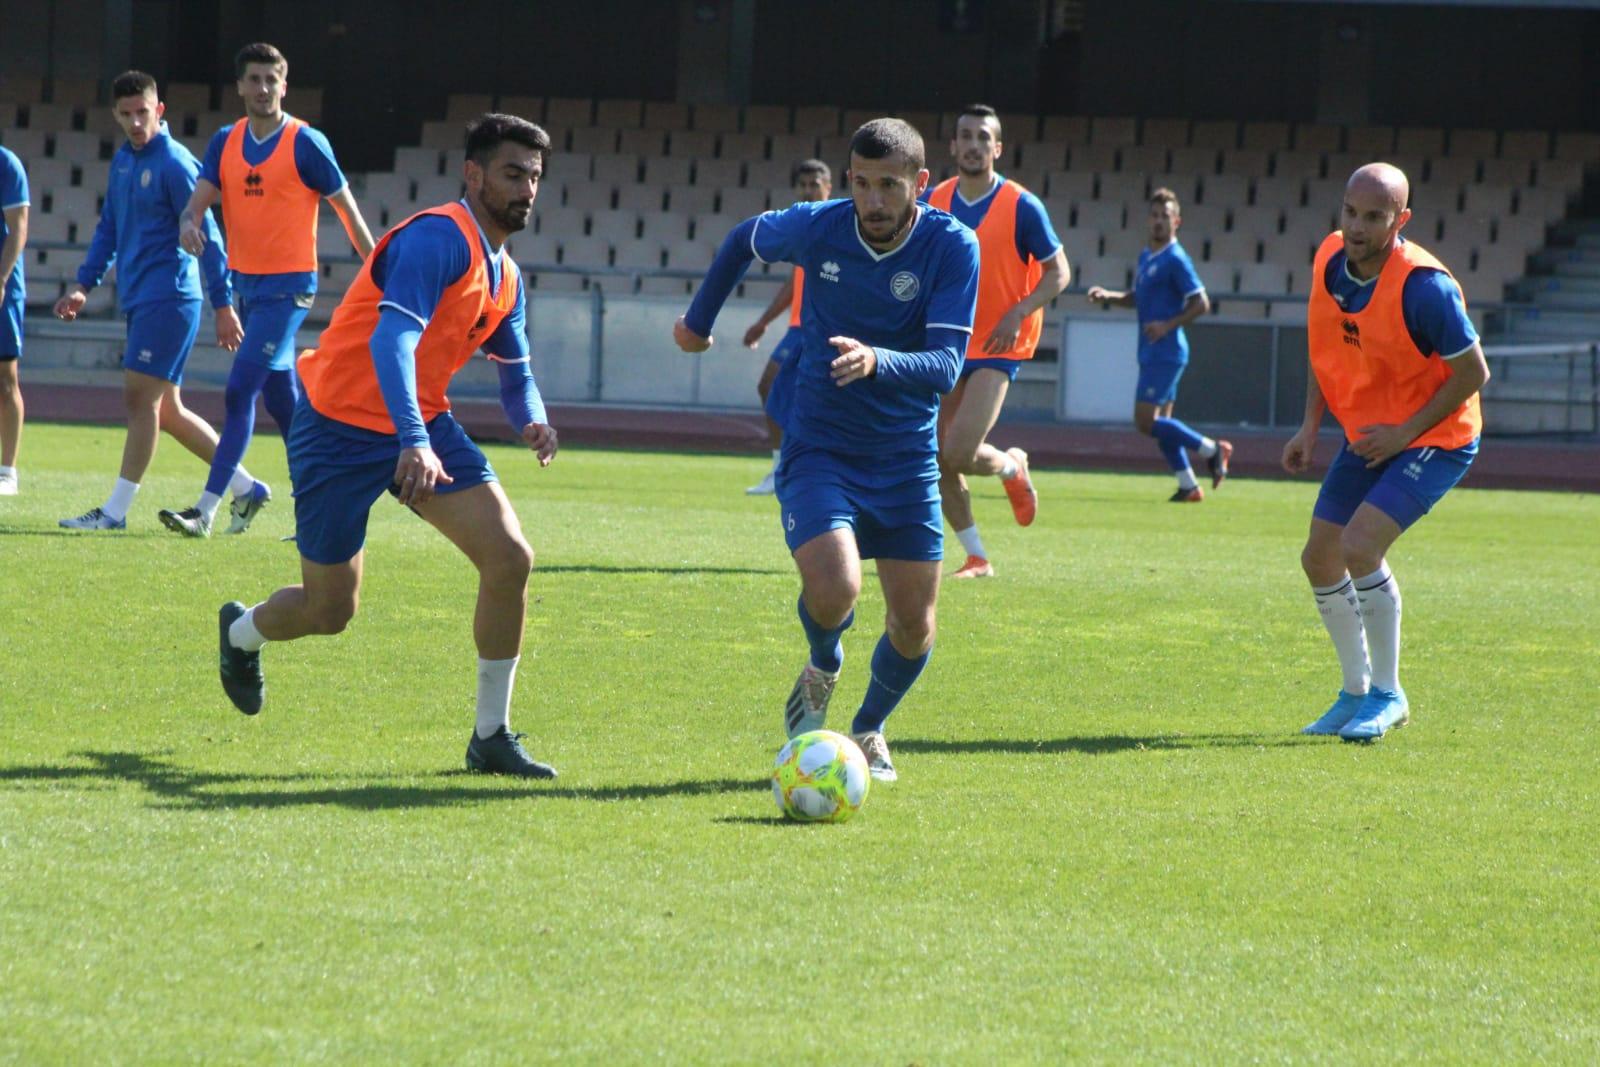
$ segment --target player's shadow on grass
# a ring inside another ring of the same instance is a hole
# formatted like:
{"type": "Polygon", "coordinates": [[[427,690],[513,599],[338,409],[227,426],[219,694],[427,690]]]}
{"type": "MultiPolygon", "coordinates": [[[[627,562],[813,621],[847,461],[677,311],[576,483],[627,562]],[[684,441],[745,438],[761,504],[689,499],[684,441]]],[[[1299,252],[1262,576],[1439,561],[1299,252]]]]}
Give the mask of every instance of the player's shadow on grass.
{"type": "Polygon", "coordinates": [[[792,568],[725,567],[682,565],[620,565],[586,564],[548,565],[540,564],[535,567],[535,577],[541,574],[591,574],[708,575],[771,575],[790,576],[793,572],[792,568]]]}
{"type": "Polygon", "coordinates": [[[902,738],[893,741],[894,753],[937,754],[979,754],[990,753],[1032,755],[1066,754],[1105,755],[1127,752],[1245,748],[1295,747],[1316,743],[1316,739],[1293,734],[1174,734],[1151,736],[1104,735],[1045,739],[980,739],[961,741],[902,738]]]}
{"type": "Polygon", "coordinates": [[[552,783],[471,777],[464,770],[435,774],[438,779],[483,781],[485,785],[376,784],[306,788],[300,786],[338,776],[319,773],[263,774],[213,773],[191,770],[139,753],[90,752],[76,754],[92,762],[90,766],[0,766],[0,785],[12,782],[44,782],[129,783],[143,788],[163,806],[189,810],[329,806],[366,810],[424,808],[501,799],[607,801],[634,800],[771,789],[767,779],[716,779],[601,787],[563,787],[552,783]]]}

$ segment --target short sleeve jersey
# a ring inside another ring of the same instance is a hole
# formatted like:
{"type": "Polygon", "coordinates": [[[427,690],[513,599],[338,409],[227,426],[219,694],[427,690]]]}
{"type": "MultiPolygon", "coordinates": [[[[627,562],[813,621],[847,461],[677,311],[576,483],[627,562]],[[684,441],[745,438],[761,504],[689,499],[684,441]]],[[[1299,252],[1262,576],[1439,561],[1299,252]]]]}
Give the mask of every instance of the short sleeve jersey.
{"type": "Polygon", "coordinates": [[[844,335],[871,346],[900,351],[927,350],[929,329],[940,327],[971,334],[977,296],[979,256],[976,236],[950,215],[922,204],[905,241],[890,253],[878,253],[859,235],[853,202],[845,199],[794,205],[759,216],[751,238],[754,255],[764,262],[787,261],[805,270],[800,348],[795,359],[795,389],[785,433],[800,442],[829,449],[872,453],[925,452],[933,448],[939,397],[935,390],[910,390],[872,377],[841,388],[833,382],[828,368],[838,352],[827,339],[844,335]]]}
{"type": "MultiPolygon", "coordinates": [[[[1134,293],[1139,325],[1170,319],[1178,315],[1190,297],[1205,289],[1187,252],[1176,239],[1159,252],[1152,253],[1148,247],[1141,250],[1135,274],[1134,293]]],[[[1158,341],[1150,342],[1140,331],[1138,357],[1139,364],[1162,363],[1187,363],[1189,346],[1182,328],[1171,331],[1158,341]]]]}
{"type": "MultiPolygon", "coordinates": [[[[10,150],[0,147],[0,212],[30,204],[29,191],[26,173],[20,159],[10,150]]],[[[3,302],[20,304],[24,297],[24,257],[19,257],[15,267],[3,284],[3,302]]],[[[9,230],[4,217],[0,213],[0,244],[9,236],[9,230]]]]}
{"type": "MultiPolygon", "coordinates": [[[[1018,258],[1025,263],[1031,259],[1042,262],[1051,258],[1062,247],[1062,243],[1054,230],[1044,205],[1033,193],[1023,190],[1017,205],[1015,242],[1018,258]]],[[[987,215],[996,193],[1007,179],[997,174],[995,182],[988,192],[972,203],[963,200],[958,187],[952,197],[950,213],[959,221],[975,231],[987,215]]],[[[932,185],[923,194],[924,202],[932,189],[932,185]]]]}

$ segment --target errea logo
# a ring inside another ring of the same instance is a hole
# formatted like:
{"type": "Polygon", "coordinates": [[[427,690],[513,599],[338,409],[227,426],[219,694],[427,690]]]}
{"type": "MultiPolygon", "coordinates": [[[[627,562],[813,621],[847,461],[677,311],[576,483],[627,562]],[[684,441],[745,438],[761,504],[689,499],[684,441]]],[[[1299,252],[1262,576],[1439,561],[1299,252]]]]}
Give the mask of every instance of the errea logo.
{"type": "Polygon", "coordinates": [[[1359,325],[1351,319],[1345,318],[1341,323],[1344,343],[1360,349],[1361,345],[1359,325]]]}
{"type": "Polygon", "coordinates": [[[824,280],[837,283],[839,281],[840,265],[835,261],[830,260],[823,263],[821,267],[820,277],[824,280]]]}

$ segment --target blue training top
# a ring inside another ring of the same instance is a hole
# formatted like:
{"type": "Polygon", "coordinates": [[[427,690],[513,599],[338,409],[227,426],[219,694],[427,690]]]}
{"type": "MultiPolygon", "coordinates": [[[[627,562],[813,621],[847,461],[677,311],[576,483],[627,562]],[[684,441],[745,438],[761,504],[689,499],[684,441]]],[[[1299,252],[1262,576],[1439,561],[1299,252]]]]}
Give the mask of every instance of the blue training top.
{"type": "MultiPolygon", "coordinates": [[[[88,252],[75,280],[88,289],[99,284],[114,261],[118,270],[118,293],[124,310],[159,301],[198,300],[201,295],[196,259],[179,248],[179,217],[193,192],[200,166],[185,146],[170,137],[164,122],[156,134],[137,152],[126,141],[111,160],[106,199],[88,252]]],[[[227,274],[221,233],[209,211],[203,220],[207,242],[201,261],[206,277],[206,289],[214,308],[231,304],[231,285],[227,274]]]]}
{"type": "MultiPolygon", "coordinates": [[[[27,177],[20,159],[8,149],[0,146],[0,212],[30,204],[27,177]]],[[[24,299],[25,275],[24,265],[25,255],[21,255],[10,276],[3,280],[3,302],[21,305],[24,299]]],[[[4,216],[0,213],[0,244],[10,236],[4,216]]]]}
{"type": "MultiPolygon", "coordinates": [[[[1447,273],[1427,268],[1414,270],[1407,278],[1402,293],[1402,310],[1408,331],[1421,356],[1430,356],[1436,353],[1447,359],[1463,354],[1478,342],[1479,336],[1467,313],[1460,287],[1447,273]]],[[[1342,309],[1358,313],[1367,306],[1381,273],[1365,281],[1354,278],[1346,268],[1346,254],[1340,249],[1329,259],[1323,283],[1342,309]]]]}
{"type": "MultiPolygon", "coordinates": [[[[345,188],[347,181],[336,161],[331,146],[322,132],[306,124],[300,130],[294,143],[294,162],[301,182],[324,197],[332,196],[345,188]]],[[[289,296],[315,292],[317,288],[317,272],[292,272],[276,274],[256,275],[234,272],[233,280],[242,297],[248,301],[277,296],[289,296]]],[[[287,114],[282,124],[264,140],[257,141],[248,127],[248,120],[240,119],[247,127],[240,147],[246,163],[254,167],[268,159],[277,146],[288,120],[287,114]]],[[[222,188],[221,157],[234,123],[221,128],[209,141],[199,175],[218,189],[222,188]]]]}
{"type": "Polygon", "coordinates": [[[691,331],[709,337],[716,313],[752,258],[793,263],[805,271],[800,345],[771,391],[784,399],[768,406],[782,413],[785,433],[800,443],[861,456],[936,452],[936,419],[940,395],[953,388],[975,316],[980,252],[975,234],[946,213],[921,204],[904,243],[889,253],[876,252],[860,237],[853,201],[843,199],[793,205],[758,216],[738,226],[724,243],[685,319],[691,331]],[[832,379],[829,367],[838,354],[829,337],[849,337],[876,349],[878,363],[875,375],[841,388],[832,379]]]}
{"type": "MultiPolygon", "coordinates": [[[[1190,297],[1204,292],[1204,287],[1186,250],[1175,238],[1161,251],[1152,253],[1148,247],[1141,249],[1135,273],[1134,290],[1138,321],[1141,327],[1147,323],[1171,319],[1179,314],[1190,297]]],[[[1189,348],[1184,329],[1179,327],[1153,343],[1140,330],[1137,360],[1141,365],[1155,363],[1187,364],[1189,348]]]]}

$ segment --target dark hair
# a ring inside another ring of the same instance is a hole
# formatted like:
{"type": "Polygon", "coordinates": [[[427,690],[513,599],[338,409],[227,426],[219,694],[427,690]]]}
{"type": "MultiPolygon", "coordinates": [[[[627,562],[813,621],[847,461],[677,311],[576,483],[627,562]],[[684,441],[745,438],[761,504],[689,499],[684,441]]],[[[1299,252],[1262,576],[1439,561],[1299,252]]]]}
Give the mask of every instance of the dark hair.
{"type": "Polygon", "coordinates": [[[993,120],[998,131],[1001,126],[1000,120],[996,110],[991,106],[980,103],[972,103],[962,108],[957,116],[958,120],[963,117],[971,116],[993,120]]]}
{"type": "Polygon", "coordinates": [[[288,65],[286,59],[278,49],[269,43],[257,42],[245,46],[235,55],[236,78],[243,79],[248,64],[269,64],[279,69],[280,74],[286,74],[288,65]]]}
{"type": "Polygon", "coordinates": [[[111,84],[111,93],[113,101],[126,97],[157,93],[157,83],[153,76],[138,70],[128,70],[114,78],[111,84]]]}
{"type": "Polygon", "coordinates": [[[517,116],[499,113],[485,113],[469,124],[466,130],[465,157],[483,168],[500,144],[509,141],[538,151],[542,164],[551,150],[551,140],[546,131],[537,125],[517,116]]]}
{"type": "Polygon", "coordinates": [[[924,168],[926,159],[923,139],[915,128],[903,120],[895,118],[879,118],[867,122],[857,129],[851,137],[849,148],[850,154],[865,159],[882,159],[899,155],[905,162],[908,170],[915,172],[924,168]]]}
{"type": "Polygon", "coordinates": [[[791,186],[798,183],[803,177],[810,175],[820,175],[823,181],[832,184],[831,170],[826,162],[814,158],[800,161],[792,166],[790,182],[791,186]]]}
{"type": "Polygon", "coordinates": [[[1181,216],[1181,209],[1177,195],[1170,188],[1160,187],[1152,191],[1148,201],[1150,205],[1170,205],[1174,214],[1181,216]]]}

